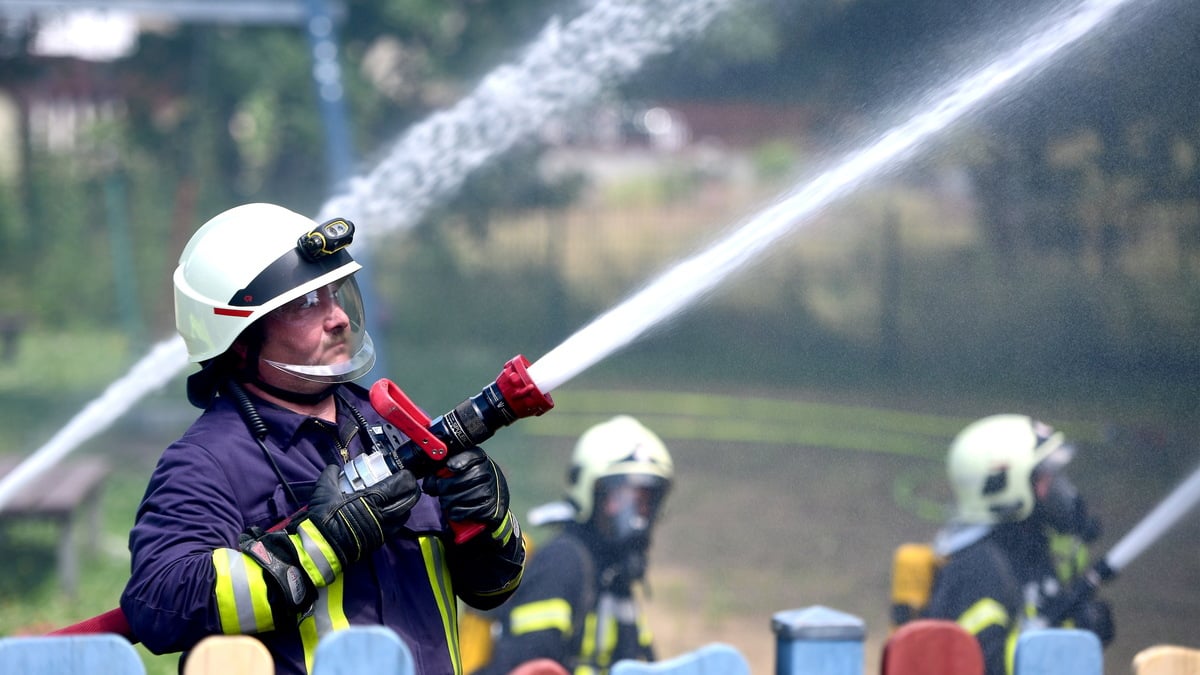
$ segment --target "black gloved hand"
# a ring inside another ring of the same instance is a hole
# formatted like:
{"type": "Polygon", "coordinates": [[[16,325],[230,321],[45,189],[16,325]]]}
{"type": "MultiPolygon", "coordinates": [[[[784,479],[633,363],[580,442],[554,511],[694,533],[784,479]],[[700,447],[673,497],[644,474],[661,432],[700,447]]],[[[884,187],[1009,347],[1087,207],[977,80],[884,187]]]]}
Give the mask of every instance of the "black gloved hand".
{"type": "Polygon", "coordinates": [[[1074,616],[1076,627],[1094,632],[1104,646],[1109,645],[1115,637],[1115,627],[1110,604],[1104,600],[1094,599],[1081,605],[1074,616]]]}
{"type": "Polygon", "coordinates": [[[340,561],[344,564],[357,561],[395,537],[408,518],[409,512],[421,496],[413,473],[406,470],[397,471],[378,483],[352,493],[343,493],[339,485],[340,467],[330,464],[322,473],[309,501],[307,517],[330,545],[334,547],[340,561]]]}
{"type": "Polygon", "coordinates": [[[252,528],[239,537],[239,549],[257,563],[276,584],[275,597],[289,606],[294,613],[302,612],[313,602],[317,589],[331,583],[348,564],[359,560],[396,535],[421,495],[416,480],[410,471],[402,470],[367,488],[351,493],[342,493],[339,484],[340,467],[331,464],[321,473],[303,518],[289,525],[285,531],[264,532],[259,528],[252,528]]]}
{"type": "Polygon", "coordinates": [[[424,479],[423,488],[426,493],[439,497],[442,510],[448,521],[464,523],[474,522],[483,524],[489,531],[493,531],[503,524],[508,513],[509,492],[506,480],[501,470],[485,452],[478,448],[470,448],[450,457],[438,474],[424,479]]]}

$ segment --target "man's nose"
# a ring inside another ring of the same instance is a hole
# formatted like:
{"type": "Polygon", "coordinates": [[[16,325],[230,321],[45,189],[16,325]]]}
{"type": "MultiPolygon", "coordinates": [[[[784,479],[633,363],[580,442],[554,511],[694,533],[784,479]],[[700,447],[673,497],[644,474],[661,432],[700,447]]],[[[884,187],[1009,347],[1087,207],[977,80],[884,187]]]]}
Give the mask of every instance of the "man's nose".
{"type": "Polygon", "coordinates": [[[343,328],[349,325],[350,321],[347,312],[336,302],[330,303],[331,308],[326,316],[325,323],[327,330],[333,330],[339,328],[343,328]]]}

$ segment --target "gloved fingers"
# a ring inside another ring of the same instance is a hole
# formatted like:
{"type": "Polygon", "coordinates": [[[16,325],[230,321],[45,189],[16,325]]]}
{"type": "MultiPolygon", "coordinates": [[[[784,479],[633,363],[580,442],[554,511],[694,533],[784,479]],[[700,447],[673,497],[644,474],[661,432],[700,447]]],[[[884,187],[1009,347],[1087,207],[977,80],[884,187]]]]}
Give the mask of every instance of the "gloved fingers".
{"type": "Polygon", "coordinates": [[[334,464],[329,464],[321,473],[314,488],[314,495],[319,492],[323,492],[329,495],[341,495],[341,490],[339,484],[340,474],[341,468],[334,464]]]}
{"type": "Polygon", "coordinates": [[[313,517],[323,522],[345,502],[345,496],[342,492],[339,484],[340,476],[340,468],[336,465],[328,465],[321,473],[310,497],[308,507],[308,514],[313,517]]]}
{"type": "Polygon", "coordinates": [[[480,451],[471,461],[468,469],[445,476],[434,476],[426,479],[425,491],[439,497],[440,507],[447,519],[454,522],[480,522],[493,526],[502,520],[508,508],[508,493],[506,480],[497,463],[480,451]]]}
{"type": "Polygon", "coordinates": [[[365,489],[367,493],[377,495],[379,500],[384,504],[407,500],[418,496],[419,489],[415,475],[406,468],[395,472],[381,481],[365,489]]]}
{"type": "Polygon", "coordinates": [[[459,521],[473,519],[492,515],[498,502],[496,492],[492,490],[478,489],[441,498],[441,504],[449,519],[459,521]]]}
{"type": "Polygon", "coordinates": [[[477,447],[472,447],[464,450],[448,458],[444,467],[453,473],[461,473],[472,467],[482,464],[490,459],[483,450],[477,447]]]}
{"type": "Polygon", "coordinates": [[[380,514],[385,533],[385,538],[389,540],[397,537],[401,526],[407,522],[409,513],[419,500],[421,493],[415,477],[410,471],[401,470],[376,485],[381,489],[372,496],[371,501],[380,514]]]}
{"type": "Polygon", "coordinates": [[[423,488],[426,492],[434,496],[445,497],[477,488],[493,482],[492,473],[496,470],[491,460],[482,450],[471,448],[451,457],[437,473],[424,479],[423,488]]]}

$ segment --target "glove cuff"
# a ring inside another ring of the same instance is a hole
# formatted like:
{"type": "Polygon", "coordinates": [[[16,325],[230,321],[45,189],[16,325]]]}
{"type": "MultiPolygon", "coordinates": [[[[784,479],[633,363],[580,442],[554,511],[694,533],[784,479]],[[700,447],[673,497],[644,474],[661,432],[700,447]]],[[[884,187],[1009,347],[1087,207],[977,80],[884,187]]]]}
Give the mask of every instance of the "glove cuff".
{"type": "Polygon", "coordinates": [[[271,582],[270,594],[276,598],[270,604],[281,604],[291,609],[293,613],[300,614],[311,606],[316,597],[316,588],[309,577],[299,565],[295,549],[286,533],[279,532],[262,534],[249,533],[242,536],[239,546],[239,550],[263,569],[265,579],[271,582]]]}

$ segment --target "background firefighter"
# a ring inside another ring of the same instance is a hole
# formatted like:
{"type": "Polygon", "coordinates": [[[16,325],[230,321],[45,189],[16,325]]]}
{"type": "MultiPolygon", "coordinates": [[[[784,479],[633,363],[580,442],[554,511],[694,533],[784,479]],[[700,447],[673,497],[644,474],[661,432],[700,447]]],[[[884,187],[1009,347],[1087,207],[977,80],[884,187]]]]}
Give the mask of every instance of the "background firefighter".
{"type": "Polygon", "coordinates": [[[603,674],[616,662],[623,659],[654,661],[652,637],[639,603],[637,587],[644,587],[648,551],[658,514],[672,482],[673,464],[669,452],[657,436],[632,417],[623,414],[586,430],[576,442],[567,476],[567,500],[540,507],[531,516],[531,522],[562,521],[562,530],[531,553],[523,585],[497,613],[496,634],[489,662],[477,671],[481,675],[508,674],[522,663],[549,658],[576,675],[603,674]]]}
{"type": "Polygon", "coordinates": [[[421,479],[402,469],[359,491],[344,492],[338,481],[342,464],[375,448],[374,430],[384,425],[364,389],[351,382],[371,370],[375,347],[363,327],[364,311],[353,275],[361,266],[348,255],[354,225],[341,219],[321,224],[273,204],[248,204],[218,214],[195,233],[183,251],[174,278],[177,328],[186,342],[190,360],[203,366],[188,379],[188,399],[204,411],[181,438],[165,449],[149,482],[130,535],[131,576],[120,602],[136,637],[155,653],[185,651],[208,634],[253,634],[269,648],[279,673],[310,673],[315,646],[323,635],[352,624],[385,625],[405,639],[421,673],[461,673],[456,634],[456,596],[469,605],[486,608],[500,604],[519,585],[525,552],[517,523],[508,510],[508,491],[502,471],[477,447],[452,456],[438,475],[421,479]],[[456,544],[450,522],[483,523],[484,533],[456,544]],[[293,515],[284,529],[272,527],[293,515]]]}
{"type": "Polygon", "coordinates": [[[955,620],[975,636],[981,645],[988,675],[1011,673],[1016,637],[1024,630],[1049,626],[1071,626],[1092,630],[1106,646],[1115,636],[1109,604],[1093,597],[1069,597],[1076,577],[1088,571],[1088,544],[1100,535],[1100,525],[1063,469],[1075,452],[1064,440],[1063,434],[1038,421],[1022,415],[996,415],[977,420],[962,430],[952,441],[947,460],[948,475],[956,500],[956,512],[951,522],[938,533],[934,550],[944,561],[937,572],[926,617],[955,620]]]}

